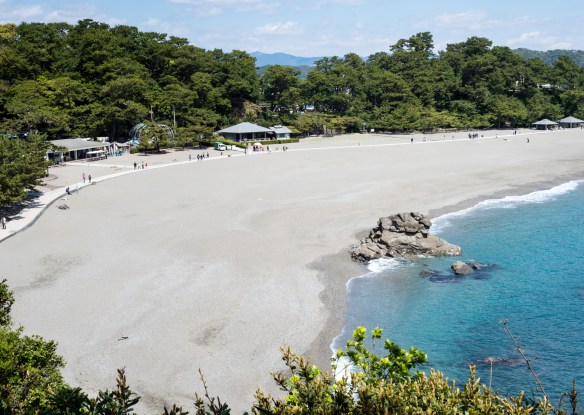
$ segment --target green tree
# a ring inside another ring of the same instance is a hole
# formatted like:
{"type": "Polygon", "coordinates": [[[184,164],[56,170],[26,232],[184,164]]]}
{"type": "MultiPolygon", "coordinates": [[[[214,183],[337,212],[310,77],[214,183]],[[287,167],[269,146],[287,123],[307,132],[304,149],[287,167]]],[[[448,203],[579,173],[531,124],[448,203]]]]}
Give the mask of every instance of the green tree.
{"type": "Polygon", "coordinates": [[[274,65],[270,65],[261,76],[260,83],[263,99],[270,104],[270,109],[273,111],[277,109],[294,109],[299,102],[300,94],[300,81],[298,77],[301,72],[291,66],[274,65]]]}
{"type": "Polygon", "coordinates": [[[487,104],[490,112],[495,119],[497,127],[506,126],[515,127],[525,122],[528,117],[528,113],[526,107],[518,98],[501,95],[495,95],[490,97],[487,104]]]}
{"type": "Polygon", "coordinates": [[[551,69],[551,79],[554,86],[564,89],[571,90],[583,86],[584,82],[583,70],[579,66],[575,64],[573,60],[567,56],[560,56],[551,69]]]}
{"type": "Polygon", "coordinates": [[[11,318],[10,311],[11,313],[11,308],[14,302],[14,297],[12,291],[9,290],[6,278],[0,282],[0,326],[9,326],[11,323],[11,318]]]}
{"type": "Polygon", "coordinates": [[[5,122],[6,130],[13,132],[32,132],[41,131],[56,135],[64,133],[69,130],[69,118],[67,114],[60,110],[51,100],[51,93],[49,85],[45,79],[37,80],[24,81],[13,86],[9,91],[10,96],[5,105],[7,111],[10,117],[5,122]]]}
{"type": "Polygon", "coordinates": [[[47,341],[38,336],[24,336],[22,327],[15,330],[10,326],[10,308],[15,300],[4,279],[0,284],[0,413],[7,414],[30,414],[37,413],[49,407],[50,395],[60,389],[63,385],[60,369],[64,366],[64,361],[56,352],[56,343],[52,341],[47,341]]]}
{"type": "Polygon", "coordinates": [[[158,152],[163,148],[169,147],[172,137],[169,132],[169,130],[162,125],[147,121],[145,121],[146,127],[140,130],[140,143],[138,148],[142,151],[155,150],[158,152]]]}
{"type": "Polygon", "coordinates": [[[531,123],[545,118],[552,120],[560,119],[562,115],[562,109],[560,105],[554,102],[553,97],[543,92],[539,92],[527,99],[527,103],[526,105],[528,112],[528,118],[531,123]]]}
{"type": "Polygon", "coordinates": [[[32,134],[25,138],[10,138],[0,136],[0,208],[5,207],[12,203],[19,202],[27,198],[28,192],[34,190],[35,186],[39,185],[41,180],[46,174],[48,163],[45,159],[46,152],[49,147],[43,136],[32,134]]]}

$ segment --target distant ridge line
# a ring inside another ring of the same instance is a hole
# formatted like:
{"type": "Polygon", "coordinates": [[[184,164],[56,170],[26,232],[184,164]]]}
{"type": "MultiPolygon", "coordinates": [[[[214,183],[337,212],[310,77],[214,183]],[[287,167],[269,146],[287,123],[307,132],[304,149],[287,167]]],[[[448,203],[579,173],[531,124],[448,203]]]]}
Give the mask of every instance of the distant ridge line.
{"type": "MultiPolygon", "coordinates": [[[[249,54],[256,58],[256,67],[262,67],[272,65],[278,65],[298,67],[306,66],[313,67],[316,61],[324,58],[326,56],[308,57],[301,57],[282,52],[272,53],[265,53],[256,51],[249,54]]],[[[526,59],[539,58],[543,60],[548,65],[552,65],[557,61],[560,56],[567,56],[573,60],[579,67],[584,67],[584,50],[569,50],[559,49],[544,51],[540,51],[523,48],[511,49],[516,54],[521,56],[526,59]]],[[[367,56],[362,59],[366,60],[367,56]]]]}

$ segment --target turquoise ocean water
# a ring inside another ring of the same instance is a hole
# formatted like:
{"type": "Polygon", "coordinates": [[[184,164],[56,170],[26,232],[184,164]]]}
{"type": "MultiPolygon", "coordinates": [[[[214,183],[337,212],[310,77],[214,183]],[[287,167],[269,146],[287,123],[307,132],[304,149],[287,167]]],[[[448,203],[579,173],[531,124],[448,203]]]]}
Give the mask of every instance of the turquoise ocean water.
{"type": "Polygon", "coordinates": [[[414,346],[428,354],[429,366],[439,370],[459,384],[468,377],[468,366],[474,363],[483,383],[489,384],[490,365],[483,360],[494,357],[492,387],[504,394],[525,390],[528,397],[534,395],[536,386],[535,382],[500,323],[504,318],[530,360],[553,403],[557,403],[561,392],[570,390],[574,378],[584,392],[584,182],[571,182],[551,189],[522,196],[482,202],[473,208],[434,219],[432,232],[463,248],[462,260],[473,260],[488,267],[467,277],[454,277],[448,269],[456,258],[423,258],[415,263],[381,260],[369,264],[370,273],[351,280],[347,285],[347,311],[344,330],[333,342],[333,350],[344,345],[355,327],[363,325],[370,329],[379,326],[384,330],[384,337],[395,341],[403,348],[414,346]],[[421,276],[419,272],[425,269],[435,273],[430,276],[421,276]]]}

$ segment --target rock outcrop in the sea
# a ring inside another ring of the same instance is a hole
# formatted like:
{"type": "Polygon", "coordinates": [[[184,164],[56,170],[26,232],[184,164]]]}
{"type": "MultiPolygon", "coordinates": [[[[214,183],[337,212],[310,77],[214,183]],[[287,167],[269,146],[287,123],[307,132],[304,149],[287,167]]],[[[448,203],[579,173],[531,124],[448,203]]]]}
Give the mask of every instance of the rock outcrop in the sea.
{"type": "Polygon", "coordinates": [[[470,266],[464,262],[460,261],[456,261],[451,265],[451,269],[453,270],[456,275],[466,275],[474,272],[474,269],[470,266]]]}
{"type": "Polygon", "coordinates": [[[384,257],[405,258],[412,258],[420,255],[443,256],[453,256],[461,254],[461,248],[429,233],[431,221],[422,214],[415,212],[401,213],[394,215],[380,218],[376,227],[372,229],[368,236],[364,239],[350,251],[353,258],[363,261],[367,261],[384,257]]]}

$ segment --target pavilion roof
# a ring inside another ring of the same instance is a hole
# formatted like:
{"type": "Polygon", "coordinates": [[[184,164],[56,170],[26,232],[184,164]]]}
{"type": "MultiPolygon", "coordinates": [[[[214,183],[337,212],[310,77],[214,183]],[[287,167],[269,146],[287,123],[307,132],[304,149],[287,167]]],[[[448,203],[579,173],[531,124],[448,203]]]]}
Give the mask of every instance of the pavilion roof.
{"type": "Polygon", "coordinates": [[[270,127],[270,131],[271,130],[278,133],[292,133],[292,132],[288,127],[279,125],[275,125],[277,126],[270,127]]]}
{"type": "Polygon", "coordinates": [[[266,132],[270,132],[273,130],[248,122],[244,122],[218,131],[216,132],[220,134],[223,133],[233,133],[237,134],[254,133],[266,132]]]}
{"type": "Polygon", "coordinates": [[[70,151],[78,150],[91,149],[99,149],[110,146],[110,143],[105,142],[93,141],[82,139],[62,139],[58,140],[51,140],[51,143],[57,146],[65,147],[70,151]]]}
{"type": "Polygon", "coordinates": [[[560,123],[580,123],[584,122],[584,121],[576,118],[572,116],[570,116],[563,119],[559,120],[560,123]]]}
{"type": "Polygon", "coordinates": [[[535,125],[556,125],[559,123],[550,120],[548,119],[543,119],[539,121],[538,121],[532,124],[535,125]]]}

